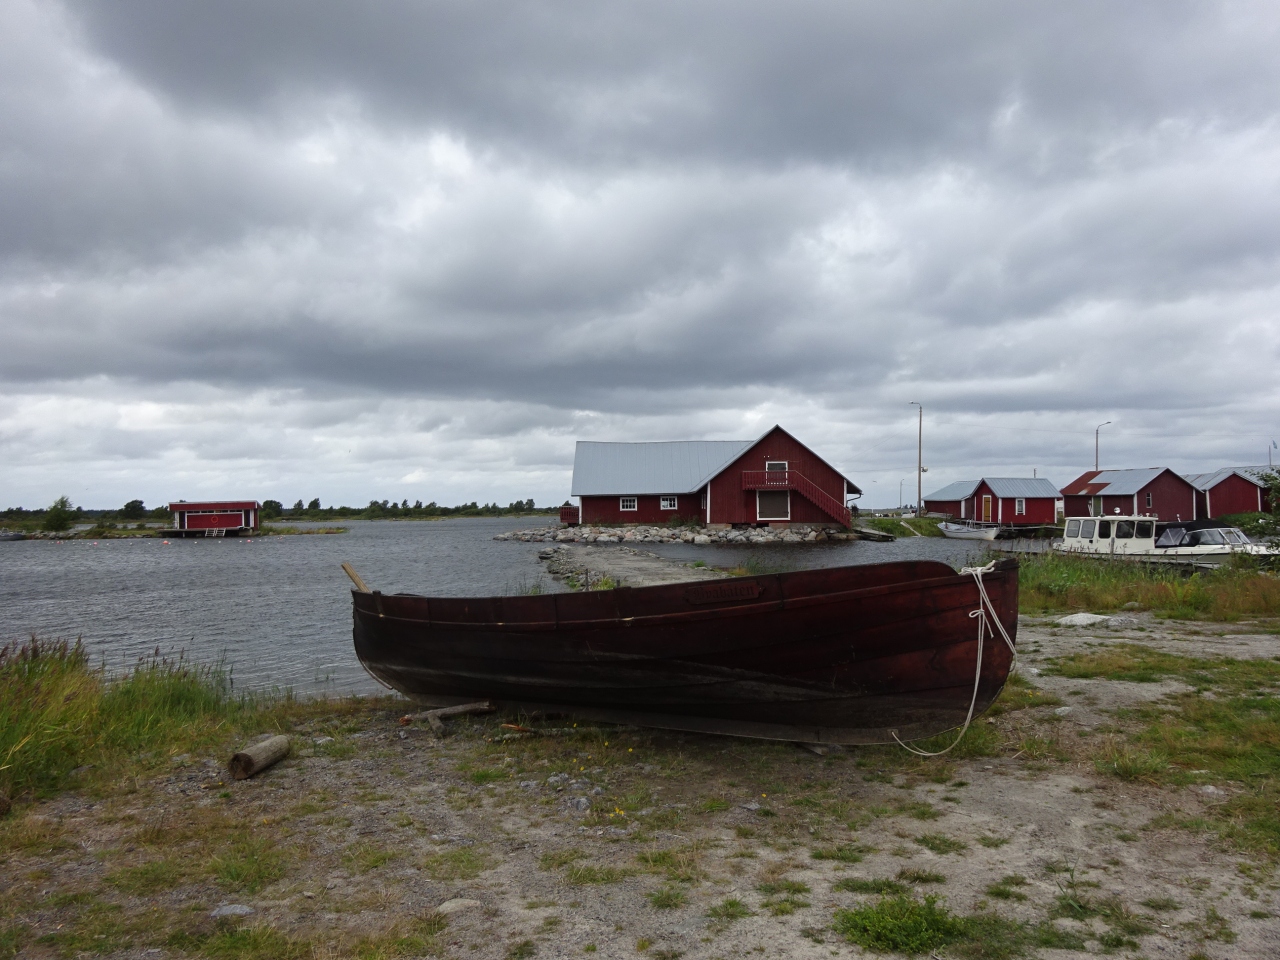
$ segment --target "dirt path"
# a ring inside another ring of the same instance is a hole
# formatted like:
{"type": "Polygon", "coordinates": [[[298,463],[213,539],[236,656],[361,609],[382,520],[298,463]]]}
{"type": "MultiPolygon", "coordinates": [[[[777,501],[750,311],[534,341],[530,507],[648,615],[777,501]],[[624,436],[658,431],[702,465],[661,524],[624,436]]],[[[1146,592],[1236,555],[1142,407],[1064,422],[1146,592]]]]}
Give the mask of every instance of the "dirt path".
{"type": "MultiPolygon", "coordinates": [[[[1207,827],[1187,827],[1244,788],[1231,782],[1168,788],[1101,775],[1089,759],[1093,743],[1125,730],[1126,712],[1188,688],[1177,681],[1142,683],[1045,675],[1058,656],[1132,643],[1191,656],[1271,657],[1277,637],[1136,619],[1118,629],[1067,629],[1024,617],[1019,630],[1023,674],[1034,686],[1013,688],[995,715],[978,719],[992,754],[922,760],[896,748],[857,748],[820,757],[789,744],[581,725],[560,717],[521,721],[552,732],[532,737],[502,727],[509,717],[452,720],[446,739],[398,719],[410,708],[393,700],[345,706],[293,730],[294,756],[256,779],[235,783],[222,775],[223,756],[177,756],[162,775],[123,781],[106,797],[68,795],[39,804],[0,832],[0,957],[113,956],[389,957],[434,955],[489,960],[528,957],[704,958],[862,956],[831,928],[838,911],[879,903],[867,884],[896,885],[918,897],[934,893],[955,916],[994,914],[1042,938],[1022,945],[1028,955],[1059,959],[1110,953],[1153,958],[1280,957],[1280,899],[1271,865],[1230,849],[1207,827]],[[214,921],[209,913],[229,906],[250,914],[214,921]]],[[[648,577],[646,560],[608,568],[622,579],[648,577]]]]}

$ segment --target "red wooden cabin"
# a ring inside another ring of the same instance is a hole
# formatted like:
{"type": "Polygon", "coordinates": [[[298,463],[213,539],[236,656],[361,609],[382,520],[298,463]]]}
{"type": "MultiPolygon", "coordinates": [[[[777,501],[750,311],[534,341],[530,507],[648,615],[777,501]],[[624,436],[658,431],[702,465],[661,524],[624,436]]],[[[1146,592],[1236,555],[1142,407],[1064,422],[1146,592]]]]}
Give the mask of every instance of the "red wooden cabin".
{"type": "Polygon", "coordinates": [[[224,536],[255,532],[260,529],[261,504],[256,501],[215,501],[197,502],[177,501],[169,504],[168,508],[174,515],[174,529],[165,533],[174,536],[224,536]]]}
{"type": "Polygon", "coordinates": [[[1198,519],[1195,487],[1186,479],[1167,468],[1146,468],[1139,469],[1088,471],[1062,489],[1066,517],[1101,516],[1115,514],[1149,516],[1165,521],[1198,519]]]}
{"type": "Polygon", "coordinates": [[[1269,512],[1271,508],[1269,488],[1261,479],[1261,475],[1269,469],[1265,467],[1242,467],[1238,468],[1226,468],[1210,473],[1191,475],[1185,477],[1196,489],[1197,514],[1202,518],[1213,519],[1227,515],[1256,512],[1269,512]]]}
{"type": "Polygon", "coordinates": [[[661,524],[676,520],[722,525],[764,525],[851,526],[850,500],[863,492],[841,473],[778,425],[754,441],[684,441],[645,443],[608,443],[580,441],[576,447],[572,494],[580,499],[582,524],[661,524]]]}
{"type": "Polygon", "coordinates": [[[1046,478],[984,478],[977,481],[957,481],[924,498],[925,512],[961,519],[1012,526],[1040,526],[1056,524],[1058,489],[1046,478]]]}

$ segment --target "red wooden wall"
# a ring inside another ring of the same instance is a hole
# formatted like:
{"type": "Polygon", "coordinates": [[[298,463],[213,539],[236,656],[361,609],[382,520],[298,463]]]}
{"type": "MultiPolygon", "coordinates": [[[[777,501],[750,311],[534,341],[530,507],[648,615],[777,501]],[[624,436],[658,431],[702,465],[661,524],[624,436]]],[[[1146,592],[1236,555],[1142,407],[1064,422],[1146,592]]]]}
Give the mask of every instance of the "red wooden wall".
{"type": "MultiPolygon", "coordinates": [[[[775,428],[710,481],[710,523],[757,523],[756,491],[742,489],[742,472],[747,471],[764,471],[766,461],[787,461],[789,470],[799,472],[841,504],[845,502],[843,477],[804,445],[780,428],[775,428]]],[[[831,524],[837,521],[793,489],[790,494],[791,523],[831,524]]]]}
{"type": "Polygon", "coordinates": [[[1217,518],[1225,515],[1258,511],[1262,509],[1263,491],[1255,484],[1233,473],[1209,490],[1207,498],[1204,491],[1197,491],[1196,495],[1199,517],[1217,518]]]}
{"type": "Polygon", "coordinates": [[[627,524],[665,524],[676,518],[683,520],[697,520],[702,519],[701,496],[696,493],[677,495],[677,510],[660,510],[660,495],[637,495],[637,511],[621,511],[619,496],[581,496],[582,512],[581,523],[610,525],[627,524]]]}

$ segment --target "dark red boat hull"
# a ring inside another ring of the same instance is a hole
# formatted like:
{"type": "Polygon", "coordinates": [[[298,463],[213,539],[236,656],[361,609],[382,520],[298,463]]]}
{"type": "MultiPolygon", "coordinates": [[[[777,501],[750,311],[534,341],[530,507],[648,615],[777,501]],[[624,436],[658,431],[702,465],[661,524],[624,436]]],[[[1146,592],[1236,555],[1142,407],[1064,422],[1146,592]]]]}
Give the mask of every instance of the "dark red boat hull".
{"type": "MultiPolygon", "coordinates": [[[[668,728],[816,742],[864,744],[923,738],[963,724],[973,693],[977,651],[979,594],[973,578],[938,562],[920,561],[808,571],[642,588],[523,597],[438,598],[353,591],[355,649],[373,676],[406,695],[436,703],[489,699],[515,708],[568,710],[580,716],[668,728]]],[[[1010,638],[1017,637],[1017,561],[1003,559],[985,577],[986,590],[1010,638]]],[[[1012,652],[1001,639],[987,637],[974,715],[998,697],[1012,664],[1012,652]]]]}

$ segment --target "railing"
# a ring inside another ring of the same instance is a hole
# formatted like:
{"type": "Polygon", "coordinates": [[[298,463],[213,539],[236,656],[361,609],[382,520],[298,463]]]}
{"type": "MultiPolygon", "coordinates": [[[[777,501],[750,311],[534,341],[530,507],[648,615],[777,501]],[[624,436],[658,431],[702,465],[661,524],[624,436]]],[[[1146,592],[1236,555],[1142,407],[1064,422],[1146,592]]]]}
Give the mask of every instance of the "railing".
{"type": "Polygon", "coordinates": [[[744,471],[742,477],[742,490],[779,489],[794,490],[837,521],[847,527],[852,527],[852,518],[849,509],[837,499],[826,492],[806,477],[794,470],[775,470],[771,471],[744,471]]]}
{"type": "Polygon", "coordinates": [[[579,508],[575,506],[562,506],[560,509],[560,522],[565,525],[570,526],[575,526],[579,524],[579,508]]]}

